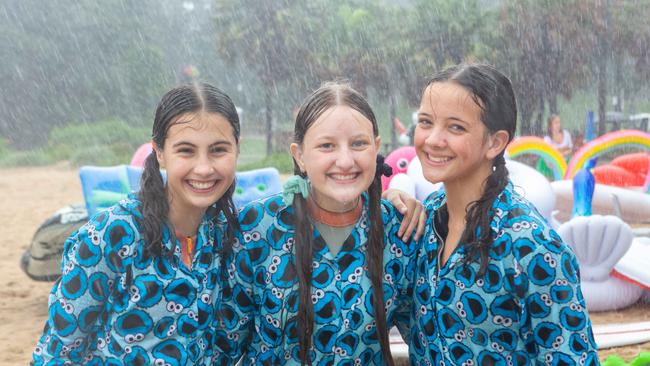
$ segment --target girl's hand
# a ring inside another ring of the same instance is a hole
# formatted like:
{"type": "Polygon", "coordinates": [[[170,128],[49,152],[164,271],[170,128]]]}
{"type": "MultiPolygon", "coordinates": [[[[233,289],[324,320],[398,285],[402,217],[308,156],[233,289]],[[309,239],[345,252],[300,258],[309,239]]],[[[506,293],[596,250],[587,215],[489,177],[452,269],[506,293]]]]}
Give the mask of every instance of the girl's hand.
{"type": "Polygon", "coordinates": [[[403,240],[407,242],[414,230],[416,230],[413,239],[417,241],[422,234],[424,230],[426,216],[422,203],[412,196],[407,193],[397,189],[388,189],[382,193],[382,197],[392,203],[398,211],[404,215],[402,222],[398,231],[398,236],[403,240]]]}

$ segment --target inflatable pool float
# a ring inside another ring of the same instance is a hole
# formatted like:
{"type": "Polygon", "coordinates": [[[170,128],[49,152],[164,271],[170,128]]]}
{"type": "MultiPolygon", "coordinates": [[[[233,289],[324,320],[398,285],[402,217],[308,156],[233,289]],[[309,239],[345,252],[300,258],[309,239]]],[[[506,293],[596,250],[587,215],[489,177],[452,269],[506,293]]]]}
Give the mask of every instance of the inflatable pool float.
{"type": "MultiPolygon", "coordinates": [[[[639,223],[650,222],[650,194],[645,193],[641,190],[636,190],[617,187],[600,184],[596,184],[595,187],[592,205],[592,211],[594,214],[607,215],[617,215],[624,221],[630,223],[639,223]]],[[[551,186],[556,198],[556,203],[555,208],[557,212],[554,216],[561,221],[565,221],[570,218],[573,206],[573,182],[570,180],[563,180],[559,181],[551,182],[551,186]]]]}
{"type": "Polygon", "coordinates": [[[650,163],[650,153],[642,152],[641,153],[627,154],[617,157],[608,164],[602,165],[591,169],[594,175],[597,183],[621,187],[635,187],[642,188],[648,178],[650,163]]]}
{"type": "Polygon", "coordinates": [[[384,162],[392,168],[392,173],[390,177],[381,176],[382,185],[382,189],[387,189],[393,177],[399,174],[404,174],[406,173],[410,163],[416,156],[415,148],[412,146],[405,146],[397,149],[393,151],[387,155],[384,162]]]}
{"type": "Polygon", "coordinates": [[[612,271],[621,258],[627,253],[634,239],[631,227],[616,216],[591,215],[593,216],[578,216],[563,224],[557,230],[563,241],[571,247],[580,266],[581,286],[586,304],[589,311],[605,311],[619,309],[629,306],[637,302],[643,294],[643,289],[637,285],[611,275],[612,271]]]}
{"type": "Polygon", "coordinates": [[[632,148],[637,148],[650,151],[650,134],[642,131],[634,130],[621,130],[608,133],[597,138],[586,144],[575,153],[569,163],[563,179],[572,179],[579,169],[583,168],[587,161],[594,158],[613,151],[632,148]]]}
{"type": "Polygon", "coordinates": [[[513,159],[522,155],[533,155],[543,159],[550,167],[553,173],[554,180],[560,180],[565,174],[567,167],[567,165],[561,153],[555,147],[548,143],[544,139],[534,136],[524,136],[515,138],[507,147],[506,152],[509,158],[513,159]]]}

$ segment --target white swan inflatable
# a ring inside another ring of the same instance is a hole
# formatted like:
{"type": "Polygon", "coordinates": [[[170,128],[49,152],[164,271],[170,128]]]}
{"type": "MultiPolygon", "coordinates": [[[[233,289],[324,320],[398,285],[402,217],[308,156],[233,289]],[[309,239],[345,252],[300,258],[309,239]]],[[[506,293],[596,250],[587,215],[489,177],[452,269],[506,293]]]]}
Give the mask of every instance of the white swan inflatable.
{"type": "Polygon", "coordinates": [[[591,311],[603,311],[624,308],[637,302],[643,294],[643,288],[634,284],[611,275],[613,269],[630,248],[633,240],[633,234],[630,226],[616,216],[609,216],[593,215],[591,216],[578,216],[563,224],[559,227],[558,232],[562,238],[573,250],[580,265],[581,285],[587,308],[591,311]]]}

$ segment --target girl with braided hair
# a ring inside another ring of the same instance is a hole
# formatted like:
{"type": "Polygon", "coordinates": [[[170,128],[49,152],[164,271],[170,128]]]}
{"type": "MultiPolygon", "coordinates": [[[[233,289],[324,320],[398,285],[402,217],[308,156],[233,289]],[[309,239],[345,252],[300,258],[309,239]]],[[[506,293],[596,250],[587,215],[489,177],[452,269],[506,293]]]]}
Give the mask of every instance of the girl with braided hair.
{"type": "Polygon", "coordinates": [[[296,118],[293,143],[289,146],[294,162],[295,175],[286,182],[284,194],[246,205],[240,213],[241,236],[234,247],[233,288],[221,312],[231,315],[224,327],[234,329],[232,349],[244,351],[243,365],[393,365],[387,332],[395,325],[406,336],[412,299],[413,256],[416,248],[415,241],[402,241],[401,214],[389,201],[381,200],[381,176],[388,168],[378,156],[380,141],[376,119],[366,100],[356,91],[343,83],[326,83],[303,102],[296,118]]]}
{"type": "Polygon", "coordinates": [[[33,364],[38,365],[211,365],[224,356],[219,347],[228,345],[226,332],[217,326],[215,309],[227,277],[225,262],[237,229],[237,214],[232,201],[240,131],[238,115],[231,99],[219,89],[207,84],[178,86],[164,95],[156,110],[152,133],[153,153],[147,158],[141,181],[141,190],[93,217],[66,241],[63,255],[62,276],[55,284],[49,298],[49,319],[33,354],[33,364]],[[166,182],[162,177],[160,168],[166,169],[166,182]]]}
{"type": "Polygon", "coordinates": [[[578,266],[574,254],[531,204],[515,191],[505,166],[504,150],[515,134],[517,114],[515,96],[509,79],[491,66],[480,64],[464,64],[451,67],[435,75],[428,84],[422,97],[414,140],[425,178],[431,182],[444,182],[444,190],[432,194],[424,203],[427,220],[417,256],[410,348],[411,363],[418,365],[522,365],[541,364],[564,365],[597,365],[598,361],[590,321],[580,288],[578,266]]]}

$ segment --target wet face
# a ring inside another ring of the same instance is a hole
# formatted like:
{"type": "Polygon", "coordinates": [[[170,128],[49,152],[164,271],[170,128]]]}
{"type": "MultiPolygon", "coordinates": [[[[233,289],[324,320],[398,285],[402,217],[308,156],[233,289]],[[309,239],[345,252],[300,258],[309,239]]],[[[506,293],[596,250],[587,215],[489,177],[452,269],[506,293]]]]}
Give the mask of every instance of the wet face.
{"type": "Polygon", "coordinates": [[[418,114],[418,122],[414,136],[414,142],[417,154],[422,166],[424,177],[432,183],[443,182],[446,186],[453,184],[470,185],[481,184],[491,173],[493,159],[505,148],[505,143],[499,139],[507,138],[506,131],[500,131],[496,134],[490,134],[481,119],[481,108],[472,98],[471,94],[464,87],[452,82],[439,82],[431,85],[424,92],[418,114]]]}
{"type": "Polygon", "coordinates": [[[163,149],[155,147],[156,155],[160,166],[166,170],[167,178],[167,196],[170,202],[170,210],[177,215],[186,215],[194,217],[203,214],[207,208],[221,198],[234,180],[238,149],[231,125],[222,115],[214,113],[193,113],[179,116],[168,131],[163,149]]]}
{"type": "Polygon", "coordinates": [[[362,193],[368,189],[375,175],[376,167],[376,158],[380,144],[380,138],[374,135],[371,121],[352,108],[345,106],[335,106],[325,111],[308,129],[301,145],[291,144],[291,153],[301,170],[306,173],[311,183],[311,195],[318,205],[327,210],[335,212],[343,212],[355,207],[362,193]]]}

